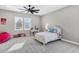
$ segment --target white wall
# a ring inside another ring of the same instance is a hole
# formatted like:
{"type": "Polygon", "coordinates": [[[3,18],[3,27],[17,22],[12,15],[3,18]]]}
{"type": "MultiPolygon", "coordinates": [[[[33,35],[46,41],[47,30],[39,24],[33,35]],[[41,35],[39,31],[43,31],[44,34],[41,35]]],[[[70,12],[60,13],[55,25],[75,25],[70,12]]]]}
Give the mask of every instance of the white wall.
{"type": "Polygon", "coordinates": [[[69,6],[71,7],[67,7],[63,9],[53,12],[52,12],[41,17],[42,19],[41,23],[42,21],[42,29],[44,29],[45,25],[45,24],[49,23],[47,24],[54,25],[59,25],[62,29],[63,27],[63,38],[69,40],[77,42],[79,42],[79,6],[69,6]]]}
{"type": "MultiPolygon", "coordinates": [[[[1,25],[0,23],[0,31],[3,32],[1,31],[6,31],[12,33],[13,34],[18,33],[14,30],[14,26],[15,16],[25,17],[29,18],[27,17],[31,18],[32,22],[32,27],[36,26],[40,28],[40,16],[32,15],[31,15],[20,13],[9,11],[4,10],[0,10],[0,18],[3,17],[7,19],[7,21],[6,25],[1,25]]],[[[25,31],[20,31],[23,32],[27,32],[25,31]]]]}

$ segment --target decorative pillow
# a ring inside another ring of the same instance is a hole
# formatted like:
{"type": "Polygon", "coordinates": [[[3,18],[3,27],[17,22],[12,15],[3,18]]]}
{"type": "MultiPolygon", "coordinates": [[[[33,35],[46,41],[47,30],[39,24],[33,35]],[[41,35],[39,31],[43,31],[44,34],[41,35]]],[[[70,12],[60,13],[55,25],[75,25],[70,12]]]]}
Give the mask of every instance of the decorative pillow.
{"type": "Polygon", "coordinates": [[[57,33],[57,29],[49,29],[48,31],[53,33],[57,33]]]}
{"type": "Polygon", "coordinates": [[[48,31],[54,33],[58,32],[57,31],[56,28],[55,30],[53,26],[49,26],[51,27],[48,27],[48,31]]]}
{"type": "Polygon", "coordinates": [[[7,41],[11,38],[11,35],[10,34],[6,32],[2,32],[1,34],[0,32],[0,43],[6,42],[7,41]]]}
{"type": "Polygon", "coordinates": [[[50,28],[47,29],[49,30],[47,31],[52,32],[52,29],[50,28]]]}
{"type": "Polygon", "coordinates": [[[61,30],[58,26],[54,26],[54,30],[55,29],[58,31],[55,33],[60,33],[61,31],[61,30]]]}
{"type": "Polygon", "coordinates": [[[57,29],[53,29],[53,33],[57,33],[57,29]]]}

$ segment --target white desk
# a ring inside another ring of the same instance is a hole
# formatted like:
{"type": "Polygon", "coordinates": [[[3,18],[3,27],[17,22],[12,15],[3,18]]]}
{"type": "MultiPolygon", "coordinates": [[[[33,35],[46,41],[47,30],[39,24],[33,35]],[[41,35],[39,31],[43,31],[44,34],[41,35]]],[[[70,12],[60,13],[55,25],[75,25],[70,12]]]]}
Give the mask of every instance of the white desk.
{"type": "Polygon", "coordinates": [[[40,31],[38,30],[30,30],[30,36],[32,33],[34,37],[35,33],[38,33],[40,31]]]}

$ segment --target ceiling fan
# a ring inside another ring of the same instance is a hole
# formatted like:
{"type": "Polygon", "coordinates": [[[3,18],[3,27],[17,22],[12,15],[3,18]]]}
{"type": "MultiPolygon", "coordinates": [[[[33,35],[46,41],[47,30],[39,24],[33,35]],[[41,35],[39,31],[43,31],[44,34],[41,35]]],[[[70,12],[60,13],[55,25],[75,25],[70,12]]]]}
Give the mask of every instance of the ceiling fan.
{"type": "Polygon", "coordinates": [[[30,14],[39,13],[40,10],[39,9],[35,9],[35,7],[31,5],[28,5],[28,7],[26,6],[21,7],[24,8],[19,10],[22,10],[23,12],[27,12],[30,13],[28,12],[32,13],[30,14]]]}

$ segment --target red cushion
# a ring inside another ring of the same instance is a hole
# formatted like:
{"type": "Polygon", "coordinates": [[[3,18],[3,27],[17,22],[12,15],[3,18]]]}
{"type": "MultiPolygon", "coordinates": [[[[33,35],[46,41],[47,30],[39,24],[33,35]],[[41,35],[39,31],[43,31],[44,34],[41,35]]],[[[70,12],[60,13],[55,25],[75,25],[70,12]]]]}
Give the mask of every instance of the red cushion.
{"type": "Polygon", "coordinates": [[[2,32],[1,34],[0,32],[0,43],[6,42],[7,41],[11,38],[11,35],[10,34],[6,32],[2,32]]]}

